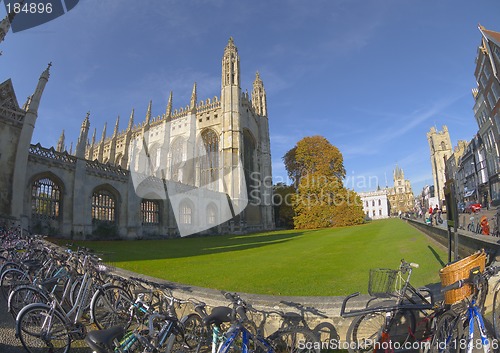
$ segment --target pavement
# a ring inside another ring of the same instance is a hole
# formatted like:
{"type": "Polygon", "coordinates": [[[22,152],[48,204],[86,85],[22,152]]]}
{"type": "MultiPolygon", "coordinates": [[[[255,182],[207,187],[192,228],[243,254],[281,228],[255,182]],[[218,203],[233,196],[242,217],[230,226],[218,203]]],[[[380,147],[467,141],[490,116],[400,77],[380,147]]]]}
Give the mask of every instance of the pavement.
{"type": "MultiPolygon", "coordinates": [[[[472,213],[459,213],[458,219],[459,223],[459,226],[462,231],[467,231],[467,226],[471,221],[471,217],[475,218],[474,219],[474,223],[477,225],[480,220],[482,216],[486,216],[488,220],[490,226],[490,230],[493,231],[495,223],[494,217],[496,216],[497,208],[493,207],[489,209],[482,208],[479,212],[471,214],[472,213]]],[[[447,222],[446,224],[447,217],[447,213],[442,214],[443,223],[436,225],[433,221],[433,226],[445,229],[447,229],[447,222]]],[[[423,217],[421,220],[423,221],[423,217]]]]}

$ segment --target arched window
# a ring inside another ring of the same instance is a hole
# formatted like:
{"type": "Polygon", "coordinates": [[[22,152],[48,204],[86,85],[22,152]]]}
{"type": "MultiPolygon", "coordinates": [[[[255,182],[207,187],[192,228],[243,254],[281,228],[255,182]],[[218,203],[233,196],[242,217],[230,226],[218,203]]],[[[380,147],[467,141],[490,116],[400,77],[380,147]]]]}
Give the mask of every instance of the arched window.
{"type": "Polygon", "coordinates": [[[60,188],[50,177],[44,177],[34,181],[32,185],[32,213],[34,217],[55,219],[59,218],[60,214],[61,192],[60,188]]]}
{"type": "Polygon", "coordinates": [[[158,200],[153,200],[143,199],[141,202],[141,208],[142,224],[147,225],[158,225],[160,222],[160,205],[158,200]]]}
{"type": "Polygon", "coordinates": [[[214,226],[218,223],[217,220],[217,209],[215,205],[213,204],[209,204],[207,208],[207,221],[208,225],[214,226]]]}
{"type": "Polygon", "coordinates": [[[441,144],[441,148],[442,150],[446,150],[446,145],[444,141],[442,141],[441,144]]]}
{"type": "Polygon", "coordinates": [[[184,160],[184,143],[181,138],[177,138],[173,143],[171,147],[171,154],[170,169],[171,181],[182,181],[181,178],[180,171],[182,164],[184,160]]]}
{"type": "Polygon", "coordinates": [[[92,222],[104,222],[115,223],[116,219],[116,200],[113,194],[107,190],[103,189],[95,190],[92,197],[92,222]]]}
{"type": "Polygon", "coordinates": [[[199,145],[200,167],[200,186],[208,185],[212,183],[214,183],[215,191],[217,188],[217,184],[213,182],[218,181],[219,159],[219,137],[213,130],[209,129],[204,131],[201,135],[202,141],[199,145]]]}
{"type": "Polygon", "coordinates": [[[179,207],[180,223],[183,224],[192,224],[193,218],[193,210],[191,206],[188,202],[182,202],[179,207]]]}

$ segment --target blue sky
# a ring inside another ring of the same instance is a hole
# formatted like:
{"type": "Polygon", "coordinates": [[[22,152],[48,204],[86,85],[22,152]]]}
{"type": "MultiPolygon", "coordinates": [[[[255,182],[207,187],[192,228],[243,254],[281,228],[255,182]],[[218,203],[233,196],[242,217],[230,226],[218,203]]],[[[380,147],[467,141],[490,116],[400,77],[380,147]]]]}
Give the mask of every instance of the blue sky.
{"type": "MultiPolygon", "coordinates": [[[[90,111],[91,132],[96,127],[99,140],[105,121],[111,134],[117,115],[121,117],[120,129],[125,129],[131,110],[135,108],[135,121],[144,119],[149,101],[153,100],[153,116],[164,113],[169,93],[173,91],[173,109],[187,106],[193,83],[197,82],[199,100],[220,95],[221,58],[229,37],[233,37],[240,54],[243,90],[251,90],[256,71],[260,72],[267,93],[274,180],[287,178],[280,158],[304,136],[323,135],[343,153],[348,187],[361,191],[392,184],[392,172],[396,164],[402,167],[416,194],[432,181],[427,133],[432,126],[448,125],[453,145],[460,139],[470,140],[478,129],[472,112],[473,102],[471,90],[476,84],[474,74],[476,52],[481,40],[478,23],[493,31],[500,31],[500,2],[496,0],[461,1],[359,0],[208,1],[130,0],[82,0],[73,10],[51,22],[22,32],[10,33],[0,45],[0,81],[11,78],[20,104],[33,92],[41,72],[52,62],[51,76],[43,96],[33,140],[45,146],[55,146],[63,128],[68,142],[76,142],[84,116],[90,111]]],[[[6,15],[2,4],[0,15],[6,15]]]]}

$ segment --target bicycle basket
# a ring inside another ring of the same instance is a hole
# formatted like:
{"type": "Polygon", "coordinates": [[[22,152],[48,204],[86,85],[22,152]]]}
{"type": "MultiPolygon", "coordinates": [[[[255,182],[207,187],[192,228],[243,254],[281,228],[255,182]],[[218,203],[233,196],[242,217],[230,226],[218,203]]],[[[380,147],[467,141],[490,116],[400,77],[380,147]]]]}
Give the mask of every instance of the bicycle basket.
{"type": "Polygon", "coordinates": [[[370,269],[369,281],[368,288],[368,292],[371,296],[380,297],[387,297],[394,293],[396,289],[395,287],[396,281],[397,276],[399,271],[390,269],[378,268],[376,269],[370,269]]]}
{"type": "MultiPolygon", "coordinates": [[[[469,278],[470,272],[472,269],[479,266],[482,273],[484,271],[486,260],[486,253],[483,251],[479,251],[463,259],[448,265],[440,270],[441,283],[443,287],[450,285],[460,280],[469,278]]],[[[464,299],[468,296],[472,294],[472,285],[466,284],[462,287],[448,291],[444,294],[445,300],[445,304],[454,304],[464,299]]]]}

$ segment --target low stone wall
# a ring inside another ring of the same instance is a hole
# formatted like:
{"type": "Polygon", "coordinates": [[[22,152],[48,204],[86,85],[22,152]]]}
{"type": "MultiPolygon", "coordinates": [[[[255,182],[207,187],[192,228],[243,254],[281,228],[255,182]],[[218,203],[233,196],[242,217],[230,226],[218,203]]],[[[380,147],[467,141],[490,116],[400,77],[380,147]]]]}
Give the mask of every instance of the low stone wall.
{"type": "MultiPolygon", "coordinates": [[[[339,315],[344,297],[326,296],[322,297],[296,296],[274,296],[238,293],[241,297],[258,310],[268,311],[279,310],[284,312],[302,315],[310,329],[318,329],[321,333],[321,341],[326,342],[344,342],[352,318],[343,318],[339,315]]],[[[132,277],[141,277],[154,282],[169,284],[173,289],[175,297],[183,299],[195,298],[206,303],[209,309],[218,306],[228,306],[229,302],[224,297],[222,292],[215,290],[165,281],[117,268],[114,273],[125,278],[132,277]]],[[[500,249],[499,239],[466,232],[459,232],[459,239],[460,249],[462,256],[466,256],[480,248],[487,248],[496,250],[500,249]]],[[[282,321],[281,317],[276,314],[265,316],[261,314],[253,314],[251,317],[260,329],[267,335],[278,329],[282,321]]],[[[447,246],[447,231],[443,228],[428,226],[420,222],[412,220],[406,220],[407,222],[445,246],[447,246]]],[[[370,298],[368,295],[361,295],[349,301],[348,310],[356,310],[363,309],[370,298]]],[[[439,292],[440,285],[436,284],[432,289],[435,294],[435,299],[439,301],[442,297],[439,292]]],[[[490,291],[492,291],[499,277],[491,279],[490,291]]],[[[488,295],[488,305],[491,305],[492,295],[488,295]]]]}
{"type": "MultiPolygon", "coordinates": [[[[459,254],[461,257],[465,257],[480,249],[484,249],[494,256],[500,256],[500,238],[487,235],[483,235],[463,230],[458,230],[458,236],[459,254]]],[[[448,247],[448,230],[444,227],[434,226],[430,226],[418,220],[409,219],[405,219],[408,223],[446,247],[448,247]]],[[[452,232],[452,239],[454,239],[454,235],[452,232]]]]}
{"type": "MultiPolygon", "coordinates": [[[[267,311],[280,310],[287,313],[294,313],[303,316],[309,328],[313,330],[318,329],[321,333],[321,341],[345,341],[346,334],[352,318],[341,318],[340,311],[344,297],[326,296],[322,297],[302,296],[279,296],[261,295],[238,292],[242,299],[251,304],[257,310],[267,311]]],[[[209,309],[218,306],[228,306],[229,302],[221,291],[205,288],[180,284],[146,276],[139,276],[151,281],[168,284],[172,287],[175,296],[182,299],[195,298],[206,303],[209,309]]],[[[253,313],[248,315],[266,335],[270,334],[280,327],[282,318],[276,314],[264,315],[260,313],[253,313]]],[[[370,297],[366,295],[361,295],[349,301],[348,310],[358,310],[364,308],[370,297]]],[[[114,273],[123,277],[139,277],[136,273],[117,268],[114,273]]]]}

